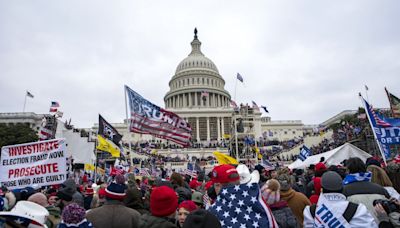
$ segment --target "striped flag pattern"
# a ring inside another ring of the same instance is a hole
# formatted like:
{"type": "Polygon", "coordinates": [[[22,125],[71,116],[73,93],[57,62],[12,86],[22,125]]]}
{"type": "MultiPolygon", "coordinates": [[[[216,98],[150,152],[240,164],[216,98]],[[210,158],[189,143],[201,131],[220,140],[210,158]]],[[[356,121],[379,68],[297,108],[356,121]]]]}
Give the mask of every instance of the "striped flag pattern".
{"type": "Polygon", "coordinates": [[[373,109],[372,105],[369,105],[369,108],[377,125],[383,127],[391,127],[392,125],[386,122],[379,117],[373,109]]]}
{"type": "Polygon", "coordinates": [[[161,138],[170,140],[182,146],[190,146],[191,134],[192,130],[189,124],[183,119],[176,114],[168,111],[150,102],[134,91],[127,86],[125,86],[129,101],[130,115],[131,115],[130,124],[130,131],[133,132],[143,134],[149,134],[161,138]]]}

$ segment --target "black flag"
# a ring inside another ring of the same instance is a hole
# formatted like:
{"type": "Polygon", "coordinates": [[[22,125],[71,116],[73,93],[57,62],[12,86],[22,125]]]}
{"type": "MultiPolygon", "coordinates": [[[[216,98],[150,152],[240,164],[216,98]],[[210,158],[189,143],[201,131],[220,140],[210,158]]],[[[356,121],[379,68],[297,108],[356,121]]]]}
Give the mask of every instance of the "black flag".
{"type": "Polygon", "coordinates": [[[113,141],[116,145],[119,145],[120,140],[121,142],[122,137],[114,127],[110,124],[99,114],[99,127],[98,134],[109,140],[113,141]]]}

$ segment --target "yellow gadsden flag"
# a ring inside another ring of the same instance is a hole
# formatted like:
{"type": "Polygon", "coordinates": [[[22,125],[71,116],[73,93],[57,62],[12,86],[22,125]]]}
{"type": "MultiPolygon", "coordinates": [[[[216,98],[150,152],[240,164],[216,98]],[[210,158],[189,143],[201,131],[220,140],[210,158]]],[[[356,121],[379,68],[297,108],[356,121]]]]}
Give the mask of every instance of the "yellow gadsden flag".
{"type": "Polygon", "coordinates": [[[120,149],[114,143],[109,140],[106,139],[99,135],[98,136],[98,144],[96,148],[96,149],[107,152],[111,153],[112,157],[120,157],[120,149]]]}
{"type": "Polygon", "coordinates": [[[92,164],[84,164],[84,170],[87,171],[94,171],[95,170],[95,166],[92,164]]]}
{"type": "Polygon", "coordinates": [[[225,164],[235,164],[233,165],[239,164],[237,160],[234,158],[230,156],[217,151],[213,152],[213,154],[218,161],[218,162],[220,165],[225,164]]]}

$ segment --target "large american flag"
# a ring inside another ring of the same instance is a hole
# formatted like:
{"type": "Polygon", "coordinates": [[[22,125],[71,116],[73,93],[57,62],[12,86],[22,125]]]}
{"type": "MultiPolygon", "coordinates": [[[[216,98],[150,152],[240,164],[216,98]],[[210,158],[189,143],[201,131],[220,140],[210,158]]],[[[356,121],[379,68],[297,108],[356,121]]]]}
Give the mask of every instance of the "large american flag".
{"type": "Polygon", "coordinates": [[[216,201],[209,209],[210,212],[217,216],[222,226],[228,228],[232,227],[247,228],[267,228],[269,227],[274,228],[278,226],[270,210],[260,195],[260,190],[257,183],[237,185],[223,188],[217,197],[216,201]]]}
{"type": "Polygon", "coordinates": [[[130,115],[131,115],[130,124],[130,131],[142,134],[150,134],[157,137],[170,140],[183,146],[187,146],[190,145],[191,135],[192,130],[189,124],[183,119],[176,114],[168,111],[150,102],[134,91],[127,86],[124,86],[129,99],[130,115]]]}

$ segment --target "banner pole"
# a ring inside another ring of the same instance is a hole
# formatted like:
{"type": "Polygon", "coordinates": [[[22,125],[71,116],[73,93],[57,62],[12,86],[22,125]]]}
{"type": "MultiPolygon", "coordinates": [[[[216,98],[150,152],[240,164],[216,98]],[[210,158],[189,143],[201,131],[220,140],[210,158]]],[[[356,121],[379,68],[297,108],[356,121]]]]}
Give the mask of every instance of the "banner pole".
{"type": "Polygon", "coordinates": [[[27,92],[26,90],[24,101],[23,110],[23,114],[25,111],[26,104],[27,96],[27,92]]]}
{"type": "Polygon", "coordinates": [[[382,150],[382,146],[378,139],[371,120],[371,117],[369,116],[365,101],[362,96],[360,92],[359,95],[359,96],[362,102],[367,116],[370,124],[371,128],[372,131],[376,142],[378,146],[380,152],[385,164],[386,167],[387,165],[386,159],[385,155],[382,150]]]}
{"type": "Polygon", "coordinates": [[[132,154],[133,155],[131,147],[131,135],[129,127],[130,127],[130,119],[128,117],[127,99],[127,95],[126,88],[125,86],[124,91],[125,104],[126,114],[127,127],[128,137],[129,150],[129,154],[131,165],[132,168],[133,166],[133,158],[132,154]]]}

